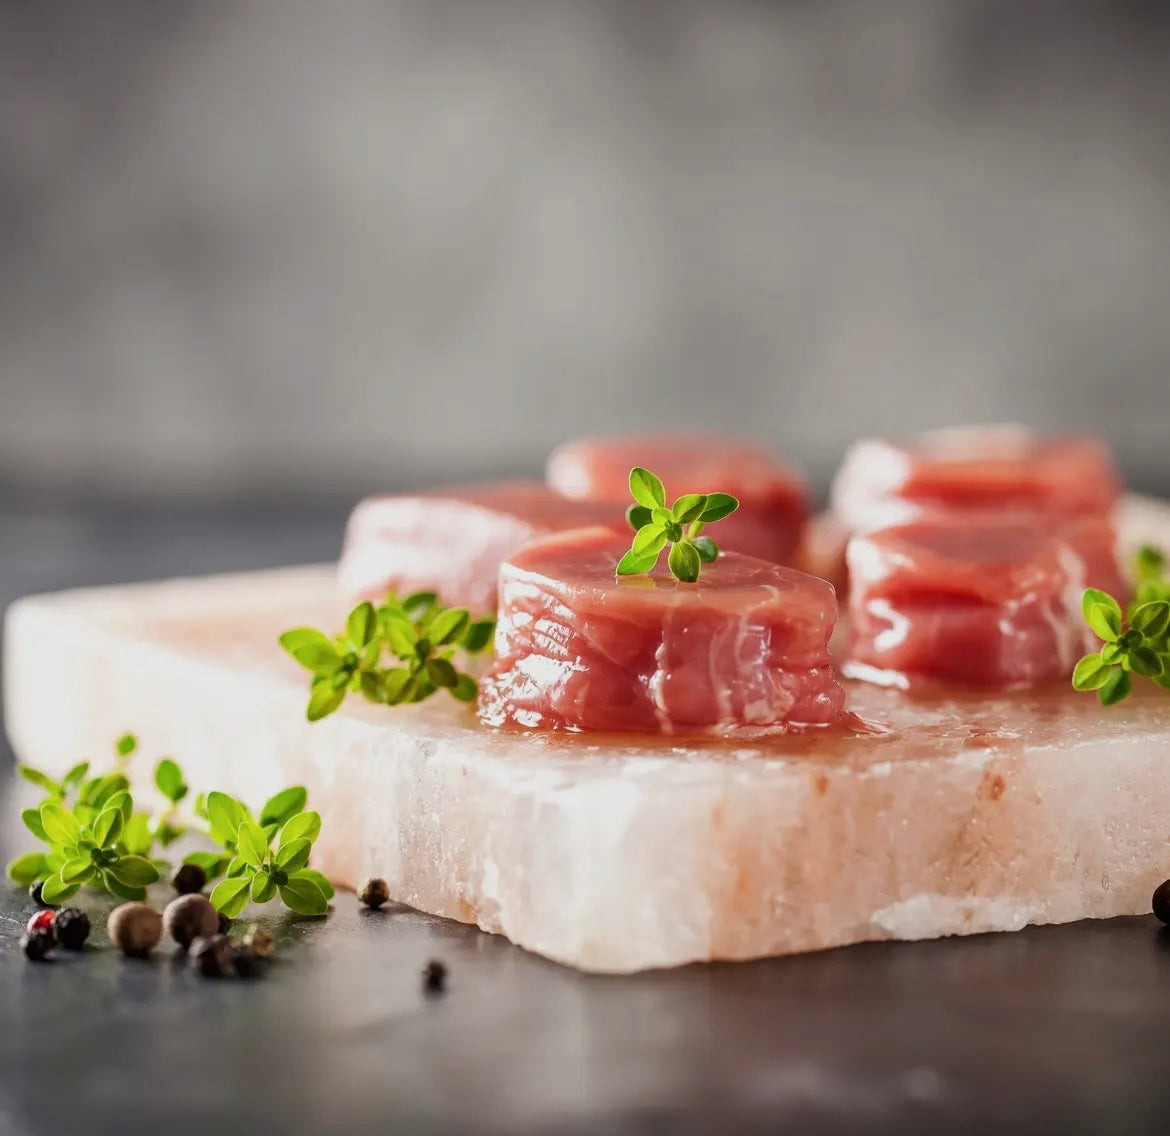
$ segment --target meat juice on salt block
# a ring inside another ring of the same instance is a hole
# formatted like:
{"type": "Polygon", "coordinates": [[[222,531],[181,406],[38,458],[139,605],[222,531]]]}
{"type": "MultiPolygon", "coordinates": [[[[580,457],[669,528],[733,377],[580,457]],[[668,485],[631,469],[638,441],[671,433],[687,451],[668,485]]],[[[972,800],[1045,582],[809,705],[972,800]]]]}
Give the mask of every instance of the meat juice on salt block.
{"type": "Polygon", "coordinates": [[[588,439],[566,443],[553,452],[547,466],[547,481],[553,489],[571,498],[629,504],[629,473],[635,465],[648,468],[662,479],[669,492],[727,492],[739,498],[740,509],[720,522],[716,540],[721,548],[779,563],[787,563],[793,555],[809,512],[809,492],[801,474],[772,455],[765,447],[749,440],[706,434],[666,434],[588,439]]]}
{"type": "Polygon", "coordinates": [[[923,681],[1006,689],[1025,687],[1048,680],[1068,678],[1078,658],[1098,645],[1081,614],[1082,595],[1088,586],[1122,595],[1124,590],[1115,555],[1113,526],[1101,515],[1038,523],[1035,514],[944,512],[854,537],[849,543],[851,642],[845,675],[904,688],[923,681]]]}
{"type": "Polygon", "coordinates": [[[681,583],[668,572],[665,555],[651,574],[618,578],[614,568],[630,542],[604,529],[589,529],[537,541],[507,559],[501,567],[495,664],[480,688],[480,715],[487,724],[597,731],[754,736],[801,726],[829,725],[841,718],[845,697],[830,663],[828,644],[838,616],[835,594],[826,582],[781,566],[728,551],[705,566],[698,582],[681,583]]]}
{"type": "Polygon", "coordinates": [[[504,558],[535,538],[583,526],[612,525],[614,529],[625,528],[623,509],[602,503],[568,500],[538,482],[517,480],[441,490],[415,495],[375,496],[362,501],[350,516],[339,566],[339,588],[350,602],[383,600],[388,592],[436,591],[446,605],[466,607],[476,612],[495,609],[498,567],[504,558]]]}

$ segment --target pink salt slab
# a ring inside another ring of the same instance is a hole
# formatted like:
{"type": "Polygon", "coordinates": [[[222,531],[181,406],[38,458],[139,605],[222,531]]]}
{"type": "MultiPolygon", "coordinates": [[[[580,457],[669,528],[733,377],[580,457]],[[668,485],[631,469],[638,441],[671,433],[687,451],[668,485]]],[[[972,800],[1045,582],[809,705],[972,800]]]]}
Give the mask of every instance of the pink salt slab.
{"type": "MultiPolygon", "coordinates": [[[[113,737],[134,728],[144,743],[131,773],[145,786],[155,757],[173,753],[196,789],[222,788],[258,802],[283,785],[302,781],[325,819],[315,861],[342,885],[383,875],[396,899],[429,912],[471,922],[563,963],[593,971],[626,972],[713,959],[748,959],[881,939],[919,939],[1143,912],[1168,868],[1166,838],[1170,828],[1170,696],[1152,687],[1111,712],[1061,686],[1011,696],[917,698],[863,684],[851,685],[850,708],[888,732],[821,731],[762,744],[690,744],[651,739],[528,734],[484,729],[471,711],[440,700],[391,712],[360,704],[314,726],[304,722],[304,674],[274,646],[277,633],[290,625],[337,619],[343,608],[331,566],[75,592],[22,600],[8,612],[5,670],[7,726],[20,758],[62,772],[79,757],[105,754],[113,737]]],[[[1131,501],[1122,523],[1124,543],[1170,542],[1170,507],[1131,501]]]]}
{"type": "Polygon", "coordinates": [[[565,499],[538,482],[517,480],[438,490],[422,494],[371,497],[361,502],[350,516],[338,572],[341,592],[352,602],[367,599],[379,601],[389,592],[437,591],[447,605],[466,607],[475,612],[495,609],[498,566],[505,557],[533,539],[582,526],[611,524],[625,530],[624,510],[614,505],[565,499]]]}
{"type": "Polygon", "coordinates": [[[711,527],[710,534],[722,548],[778,563],[788,563],[796,550],[809,509],[808,490],[802,475],[755,441],[722,435],[697,433],[693,434],[659,434],[582,439],[561,445],[549,458],[546,474],[550,487],[565,495],[580,500],[612,501],[624,508],[631,503],[628,484],[631,467],[645,466],[661,478],[672,500],[683,493],[727,492],[740,499],[740,509],[711,527]]]}

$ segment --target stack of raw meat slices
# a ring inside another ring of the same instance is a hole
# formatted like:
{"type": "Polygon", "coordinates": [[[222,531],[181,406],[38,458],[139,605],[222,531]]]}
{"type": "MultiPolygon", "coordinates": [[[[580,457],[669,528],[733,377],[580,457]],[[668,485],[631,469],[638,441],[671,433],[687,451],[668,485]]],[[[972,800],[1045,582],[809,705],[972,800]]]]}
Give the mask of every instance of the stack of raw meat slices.
{"type": "Polygon", "coordinates": [[[1069,676],[1077,658],[1096,643],[1080,614],[1083,591],[1090,586],[1118,594],[1125,588],[1116,562],[1113,515],[1121,487],[1108,451],[1097,440],[1077,437],[1043,438],[1014,427],[937,432],[903,443],[872,441],[857,443],[848,454],[833,488],[833,510],[842,523],[854,531],[847,548],[852,643],[845,674],[903,688],[934,680],[986,688],[1016,688],[1069,676]]]}

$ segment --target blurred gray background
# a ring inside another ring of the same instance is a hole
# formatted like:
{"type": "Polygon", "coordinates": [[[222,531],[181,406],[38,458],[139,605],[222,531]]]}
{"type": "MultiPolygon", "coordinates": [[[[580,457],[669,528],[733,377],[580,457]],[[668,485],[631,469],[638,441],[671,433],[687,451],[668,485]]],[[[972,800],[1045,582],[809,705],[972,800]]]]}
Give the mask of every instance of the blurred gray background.
{"type": "Polygon", "coordinates": [[[679,0],[382,0],[178,0],[111,3],[6,1],[0,7],[0,481],[16,491],[111,494],[178,502],[273,497],[339,500],[371,488],[537,469],[550,445],[574,433],[706,423],[768,436],[824,481],[851,436],[971,420],[1020,420],[1048,428],[1097,428],[1121,445],[1126,472],[1141,486],[1170,488],[1166,414],[1170,387],[1170,8],[1163,0],[679,0]]]}

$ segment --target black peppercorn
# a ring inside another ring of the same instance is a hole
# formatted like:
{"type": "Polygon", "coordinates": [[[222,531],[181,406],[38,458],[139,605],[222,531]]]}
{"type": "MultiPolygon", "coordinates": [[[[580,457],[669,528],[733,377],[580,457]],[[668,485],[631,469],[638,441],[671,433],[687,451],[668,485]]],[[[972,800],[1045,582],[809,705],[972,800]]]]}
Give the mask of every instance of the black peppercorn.
{"type": "Polygon", "coordinates": [[[163,913],[163,932],[172,937],[181,948],[187,949],[196,938],[210,938],[219,932],[219,914],[209,900],[201,894],[193,893],[180,896],[169,903],[163,913]]]}
{"type": "Polygon", "coordinates": [[[1166,880],[1154,891],[1152,899],[1152,912],[1163,923],[1170,924],[1170,880],[1166,880]]]}
{"type": "Polygon", "coordinates": [[[62,908],[56,912],[53,922],[53,933],[62,947],[74,951],[81,951],[91,931],[91,924],[88,915],[79,908],[62,908]]]}
{"type": "Polygon", "coordinates": [[[172,877],[172,886],[178,894],[183,895],[202,892],[207,882],[206,872],[198,864],[186,863],[179,867],[172,877]]]}
{"type": "Polygon", "coordinates": [[[387,882],[380,878],[370,878],[363,884],[358,894],[359,901],[366,906],[373,908],[379,908],[389,900],[389,890],[387,882]]]}
{"type": "Polygon", "coordinates": [[[257,954],[246,945],[242,943],[232,945],[231,960],[232,966],[238,976],[244,978],[252,978],[259,977],[263,969],[263,962],[257,954]]]}
{"type": "Polygon", "coordinates": [[[431,960],[425,966],[423,972],[423,989],[428,994],[441,994],[445,989],[448,971],[446,966],[441,960],[431,960]]]}
{"type": "Polygon", "coordinates": [[[218,934],[227,935],[230,930],[232,924],[230,919],[222,912],[218,912],[218,934]]]}
{"type": "Polygon", "coordinates": [[[209,937],[200,937],[191,942],[189,949],[189,956],[192,967],[204,978],[220,978],[228,976],[232,962],[232,945],[224,935],[214,934],[209,937]]]}
{"type": "Polygon", "coordinates": [[[24,934],[21,940],[22,949],[29,960],[37,962],[45,961],[55,944],[53,933],[46,929],[39,929],[24,934]]]}

